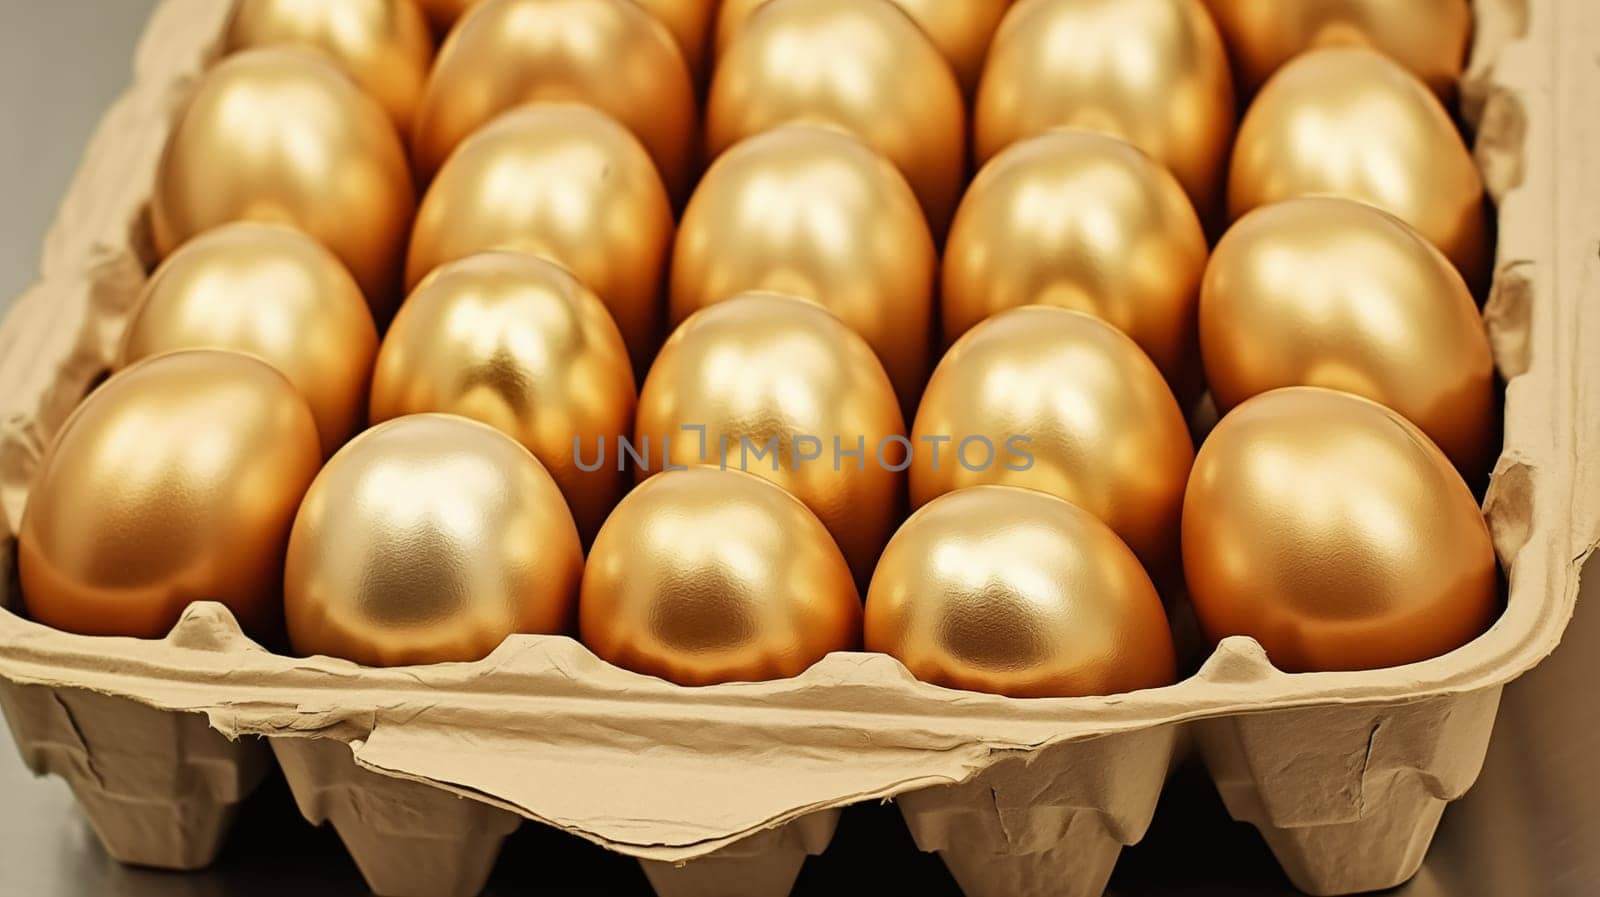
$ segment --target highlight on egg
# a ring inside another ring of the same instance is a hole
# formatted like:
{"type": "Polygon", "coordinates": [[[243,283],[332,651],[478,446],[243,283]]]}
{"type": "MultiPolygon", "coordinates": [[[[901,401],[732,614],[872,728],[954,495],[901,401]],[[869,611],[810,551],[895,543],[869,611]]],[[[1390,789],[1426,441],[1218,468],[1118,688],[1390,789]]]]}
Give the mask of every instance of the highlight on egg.
{"type": "Polygon", "coordinates": [[[911,506],[920,507],[948,492],[985,484],[1021,486],[1053,494],[1080,507],[1104,521],[1137,554],[1158,582],[1165,582],[1177,565],[1179,512],[1193,457],[1193,445],[1184,415],[1156,367],[1131,339],[1100,319],[1078,312],[1044,306],[1025,306],[993,316],[960,338],[935,369],[916,415],[912,436],[915,451],[909,471],[911,506]]]}
{"type": "Polygon", "coordinates": [[[1199,450],[1183,507],[1182,540],[1187,589],[1204,633],[1213,640],[1246,635],[1258,641],[1275,667],[1288,672],[1380,669],[1422,661],[1459,648],[1483,632],[1500,612],[1495,554],[1479,505],[1446,457],[1420,430],[1393,411],[1367,399],[1318,387],[1289,387],[1266,392],[1242,403],[1220,421],[1199,450]]]}
{"type": "Polygon", "coordinates": [[[670,319],[675,326],[699,310],[747,291],[779,292],[812,301],[828,309],[872,346],[887,371],[905,408],[912,408],[927,376],[938,257],[934,242],[909,186],[892,165],[855,138],[827,128],[788,125],[753,137],[727,151],[709,168],[684,211],[673,253],[670,283],[670,319]]]}
{"type": "Polygon", "coordinates": [[[618,324],[638,373],[643,373],[660,342],[664,313],[661,288],[674,230],[671,202],[643,146],[619,122],[586,105],[536,104],[504,115],[462,144],[435,178],[418,209],[406,265],[406,284],[413,289],[428,273],[445,264],[487,250],[512,250],[539,256],[563,266],[600,297],[618,324]]]}
{"type": "Polygon", "coordinates": [[[311,485],[294,520],[284,569],[283,596],[290,645],[300,655],[329,655],[372,667],[479,660],[515,633],[560,634],[572,630],[584,560],[578,532],[557,484],[530,452],[497,429],[453,414],[414,414],[367,429],[331,459],[311,485]]]}
{"type": "Polygon", "coordinates": [[[830,652],[857,649],[861,638],[861,603],[847,563],[823,525],[800,501],[766,480],[738,471],[699,467],[660,473],[638,486],[618,505],[594,543],[583,578],[580,611],[580,638],[596,655],[620,667],[687,686],[784,678],[800,674],[830,652]]]}
{"type": "Polygon", "coordinates": [[[1019,697],[1062,697],[1115,694],[1171,684],[1177,678],[1173,641],[1160,596],[1136,557],[1105,524],[1083,509],[1041,491],[988,484],[948,493],[922,507],[896,532],[877,567],[865,603],[865,648],[898,658],[917,679],[941,686],[1019,697]]]}
{"type": "Polygon", "coordinates": [[[697,104],[688,66],[670,30],[633,0],[486,0],[458,23],[441,47],[421,100],[412,139],[413,160],[424,179],[430,178],[465,139],[508,110],[535,102],[573,102],[590,106],[618,120],[646,147],[666,185],[675,192],[686,189],[693,164],[697,104]]]}
{"type": "Polygon", "coordinates": [[[1229,178],[1229,208],[1234,219],[1255,208],[1300,195],[1330,195],[1360,200],[1376,206],[1407,222],[1448,256],[1474,290],[1486,284],[1490,260],[1481,174],[1448,113],[1428,88],[1404,68],[1376,51],[1360,47],[1323,49],[1303,54],[1282,67],[1261,90],[1242,121],[1234,149],[1229,178]]]}
{"type": "Polygon", "coordinates": [[[708,157],[713,158],[745,138],[788,124],[803,123],[833,127],[855,135],[898,167],[917,195],[934,233],[942,234],[960,196],[965,166],[965,104],[959,84],[946,61],[914,22],[890,3],[853,0],[771,0],[739,30],[717,62],[706,103],[705,140],[708,157]]]}
{"type": "Polygon", "coordinates": [[[285,547],[297,507],[322,462],[315,420],[303,397],[281,373],[257,358],[231,351],[195,350],[166,353],[132,365],[110,377],[78,406],[44,453],[28,497],[16,545],[23,603],[33,620],[64,631],[87,635],[159,638],[166,635],[193,600],[217,601],[229,608],[245,633],[270,645],[282,637],[281,586],[285,547]]]}
{"type": "Polygon", "coordinates": [[[409,131],[433,57],[433,44],[426,17],[413,0],[325,0],[309,3],[299,0],[241,0],[234,10],[224,41],[225,54],[248,48],[287,45],[310,48],[327,54],[342,70],[384,107],[402,134],[409,131]]]}
{"type": "Polygon", "coordinates": [[[591,539],[627,486],[627,472],[594,452],[631,434],[637,393],[629,359],[621,336],[602,302],[562,267],[530,255],[502,251],[478,254],[444,265],[425,278],[402,307],[378,351],[371,392],[371,418],[374,423],[424,411],[454,413],[486,423],[516,439],[538,459],[559,485],[583,536],[591,539]]]}
{"type": "Polygon", "coordinates": [[[1261,207],[1240,219],[1219,242],[1206,273],[1200,306],[1200,332],[1207,380],[1219,411],[1226,412],[1251,396],[1289,385],[1321,386],[1359,394],[1393,408],[1425,431],[1471,481],[1485,473],[1491,460],[1498,417],[1493,358],[1484,325],[1467,286],[1450,262],[1418,233],[1398,219],[1364,203],[1329,197],[1306,197],[1261,207]]]}
{"type": "Polygon", "coordinates": [[[1200,283],[1207,259],[1207,242],[1201,223],[1177,179],[1146,155],[1122,140],[1087,131],[1058,131],[1017,142],[990,159],[972,182],[953,221],[943,260],[941,305],[944,340],[949,343],[997,312],[1033,303],[1082,311],[1105,320],[1130,336],[1156,363],[1176,393],[1187,402],[1199,397],[1204,388],[1200,375],[1196,315],[1200,283]]]}
{"type": "Polygon", "coordinates": [[[1209,216],[1219,197],[1235,116],[1234,90],[1224,45],[1200,0],[1019,0],[1001,22],[987,56],[974,107],[974,153],[980,165],[1011,143],[1057,128],[1078,128],[1106,133],[1132,143],[1175,174],[1203,216],[1209,216]]]}
{"type": "Polygon", "coordinates": [[[150,209],[151,233],[157,254],[164,257],[201,232],[234,221],[260,221],[294,226],[329,248],[350,268],[379,321],[385,321],[398,301],[397,273],[416,200],[404,150],[387,113],[322,55],[297,47],[277,47],[245,51],[227,58],[206,72],[181,112],[159,162],[150,209]]]}
{"type": "Polygon", "coordinates": [[[634,443],[649,455],[638,476],[668,467],[705,464],[742,470],[771,481],[801,500],[825,525],[850,564],[857,581],[865,584],[903,509],[909,444],[894,388],[868,344],[827,311],[809,302],[777,294],[747,293],[697,312],[675,331],[662,348],[641,390],[634,443]]]}
{"type": "Polygon", "coordinates": [[[367,387],[378,346],[378,334],[360,287],[335,255],[305,234],[277,225],[241,221],[209,230],[178,248],[146,281],[124,334],[116,365],[117,370],[149,357],[182,349],[213,348],[250,354],[270,364],[288,378],[308,404],[315,418],[324,457],[332,454],[364,425],[367,387]]]}

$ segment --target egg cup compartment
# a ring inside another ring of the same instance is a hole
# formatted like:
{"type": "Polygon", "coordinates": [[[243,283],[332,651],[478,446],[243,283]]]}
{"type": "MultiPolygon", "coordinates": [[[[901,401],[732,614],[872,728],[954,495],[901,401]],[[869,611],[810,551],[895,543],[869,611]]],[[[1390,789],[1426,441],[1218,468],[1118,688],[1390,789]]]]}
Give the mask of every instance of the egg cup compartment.
{"type": "Polygon", "coordinates": [[[806,858],[822,854],[832,840],[840,815],[838,807],[807,814],[785,825],[759,833],[700,858],[681,862],[641,859],[641,867],[657,897],[786,897],[792,890],[806,858]]]}
{"type": "Polygon", "coordinates": [[[918,790],[895,799],[918,848],[939,854],[966,897],[1097,897],[1104,891],[1122,847],[1139,842],[1150,825],[1165,778],[1178,752],[1179,727],[1160,727],[1066,743],[1004,759],[961,784],[918,790]]]}
{"type": "Polygon", "coordinates": [[[73,688],[26,685],[0,680],[0,704],[25,765],[37,775],[57,774],[69,784],[82,811],[109,855],[126,864],[176,870],[193,870],[209,866],[219,853],[240,803],[255,789],[271,766],[265,741],[252,737],[230,740],[209,726],[203,714],[164,712],[128,699],[73,688]]]}
{"type": "Polygon", "coordinates": [[[1486,753],[1502,689],[1491,687],[1461,695],[1387,706],[1316,707],[1202,720],[1195,726],[1198,749],[1232,818],[1254,824],[1297,889],[1316,895],[1346,894],[1390,888],[1411,878],[1420,866],[1446,804],[1464,794],[1478,776],[1486,753]]]}
{"type": "Polygon", "coordinates": [[[382,897],[474,897],[486,884],[506,837],[521,825],[521,816],[429,785],[381,775],[356,766],[351,745],[339,740],[319,738],[275,738],[270,743],[303,817],[315,826],[331,822],[373,893],[382,897]]]}

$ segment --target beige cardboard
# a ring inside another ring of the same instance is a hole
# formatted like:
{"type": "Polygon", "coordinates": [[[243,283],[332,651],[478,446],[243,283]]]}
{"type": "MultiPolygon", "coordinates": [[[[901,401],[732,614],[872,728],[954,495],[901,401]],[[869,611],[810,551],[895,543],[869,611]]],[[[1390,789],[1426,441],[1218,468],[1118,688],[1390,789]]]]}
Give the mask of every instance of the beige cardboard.
{"type": "MultiPolygon", "coordinates": [[[[640,859],[663,897],[709,892],[719,882],[752,897],[786,894],[804,856],[825,848],[837,806],[896,796],[919,847],[940,852],[970,897],[1099,893],[1121,846],[1142,837],[1175,752],[1192,737],[1235,817],[1256,823],[1297,885],[1318,894],[1389,886],[1414,874],[1443,807],[1477,777],[1501,686],[1552,651],[1571,613],[1581,567],[1600,534],[1600,316],[1593,313],[1594,241],[1600,230],[1600,175],[1587,132],[1600,92],[1586,49],[1600,33],[1600,9],[1583,0],[1479,0],[1476,47],[1462,96],[1500,221],[1497,279],[1484,313],[1506,387],[1506,446],[1484,504],[1510,584],[1508,610],[1484,637],[1444,657],[1388,671],[1282,675],[1248,638],[1225,641],[1196,676],[1170,687],[1105,698],[1020,701],[928,687],[887,657],[836,653],[794,680],[688,689],[609,667],[567,637],[514,637],[480,663],[371,671],[335,659],[275,657],[247,641],[220,605],[196,604],[165,641],[90,638],[58,633],[0,609],[0,698],[30,766],[67,777],[110,850],[122,858],[183,869],[213,856],[231,807],[260,776],[266,735],[308,820],[331,820],[379,893],[473,893],[517,818],[536,819],[640,859]],[[165,760],[151,766],[101,734],[125,729],[165,760]]],[[[228,7],[213,0],[166,0],[149,25],[131,87],[106,116],[47,241],[40,282],[17,301],[0,331],[0,559],[9,569],[29,479],[45,443],[107,364],[150,259],[144,208],[173,110],[215,50],[228,7]]],[[[16,606],[15,580],[0,585],[0,605],[16,606]]]]}

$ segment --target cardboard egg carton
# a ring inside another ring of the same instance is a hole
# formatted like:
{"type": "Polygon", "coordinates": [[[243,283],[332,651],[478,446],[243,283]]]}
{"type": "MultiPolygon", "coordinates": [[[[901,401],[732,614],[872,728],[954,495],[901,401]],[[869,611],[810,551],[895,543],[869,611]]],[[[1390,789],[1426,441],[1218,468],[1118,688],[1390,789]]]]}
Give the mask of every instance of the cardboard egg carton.
{"type": "MultiPolygon", "coordinates": [[[[276,761],[308,821],[333,825],[376,892],[387,897],[475,895],[487,878],[504,837],[527,819],[638,858],[660,897],[783,897],[807,857],[825,851],[843,805],[894,798],[918,847],[939,852],[968,897],[1099,895],[1122,847],[1143,837],[1171,766],[1192,749],[1203,758],[1232,816],[1256,825],[1296,885],[1318,895],[1387,888],[1415,873],[1445,806],[1472,785],[1483,758],[1502,686],[1552,651],[1571,613],[1580,570],[1600,534],[1600,322],[1580,291],[1600,227],[1600,170],[1579,138],[1600,91],[1580,46],[1600,32],[1600,8],[1558,0],[1479,0],[1474,55],[1461,95],[1499,218],[1498,274],[1484,313],[1506,389],[1505,446],[1484,505],[1509,586],[1507,612],[1478,640],[1443,657],[1390,670],[1287,675],[1274,669],[1252,639],[1226,639],[1189,678],[1169,687],[1107,697],[1023,701],[926,686],[887,656],[835,653],[795,679],[689,689],[610,667],[570,638],[515,636],[480,663],[368,670],[340,660],[276,656],[248,640],[220,604],[196,603],[162,641],[69,636],[23,618],[14,577],[0,581],[0,705],[29,767],[66,778],[110,854],[128,862],[170,868],[202,867],[215,856],[238,804],[276,761]]],[[[0,570],[14,570],[15,533],[42,448],[107,366],[152,259],[146,211],[161,146],[188,88],[215,56],[229,7],[211,0],[165,0],[144,36],[131,89],[109,110],[47,240],[39,283],[16,302],[0,332],[0,570]]]]}

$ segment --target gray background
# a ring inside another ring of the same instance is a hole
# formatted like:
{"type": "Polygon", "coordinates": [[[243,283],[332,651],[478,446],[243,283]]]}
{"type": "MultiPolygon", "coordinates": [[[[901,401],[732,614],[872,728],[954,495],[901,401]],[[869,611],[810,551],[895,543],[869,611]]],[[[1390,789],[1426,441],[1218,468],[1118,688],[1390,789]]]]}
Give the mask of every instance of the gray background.
{"type": "MultiPolygon", "coordinates": [[[[1600,709],[1595,699],[1600,667],[1600,596],[1583,599],[1563,647],[1538,670],[1508,688],[1484,775],[1475,789],[1448,812],[1424,870],[1399,893],[1405,897],[1592,897],[1600,892],[1600,709]]],[[[0,5],[0,223],[0,303],[6,303],[33,279],[41,239],[95,123],[128,79],[132,47],[154,0],[3,0],[0,5]]],[[[0,743],[0,897],[279,895],[296,891],[307,897],[366,893],[354,868],[331,832],[309,828],[296,813],[281,781],[274,778],[244,808],[239,825],[215,870],[182,876],[123,868],[107,859],[73,807],[70,794],[60,781],[32,779],[10,747],[0,743]]],[[[1122,856],[1111,893],[1124,897],[1180,894],[1240,897],[1293,894],[1252,828],[1228,821],[1204,773],[1188,768],[1170,782],[1150,836],[1122,856]]],[[[806,866],[797,894],[956,895],[937,858],[916,852],[892,805],[850,808],[832,849],[806,866]]],[[[489,894],[649,895],[636,866],[579,841],[528,825],[508,841],[489,894]]]]}
{"type": "Polygon", "coordinates": [[[38,256],[45,230],[101,114],[130,80],[132,49],[155,0],[0,0],[0,115],[5,123],[0,129],[0,303],[5,305],[36,278],[38,256]]]}

